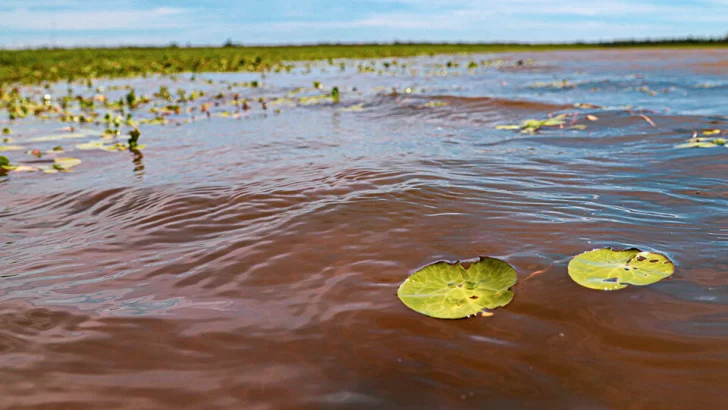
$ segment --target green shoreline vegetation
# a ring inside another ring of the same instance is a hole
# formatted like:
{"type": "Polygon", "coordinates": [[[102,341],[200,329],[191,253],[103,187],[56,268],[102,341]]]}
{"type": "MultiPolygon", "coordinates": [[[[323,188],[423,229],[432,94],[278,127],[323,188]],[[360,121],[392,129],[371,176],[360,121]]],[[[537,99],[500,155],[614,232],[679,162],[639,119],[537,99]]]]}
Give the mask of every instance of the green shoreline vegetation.
{"type": "Polygon", "coordinates": [[[292,66],[287,62],[347,58],[357,59],[378,58],[401,58],[423,55],[502,52],[565,50],[643,47],[728,47],[728,35],[724,38],[704,39],[684,39],[644,41],[621,41],[598,43],[549,44],[526,44],[512,43],[492,44],[456,43],[330,44],[291,46],[257,46],[253,47],[236,45],[229,40],[223,47],[181,47],[174,45],[163,47],[95,48],[47,48],[12,50],[0,50],[0,84],[39,84],[62,81],[76,81],[95,78],[109,78],[128,77],[153,74],[169,74],[211,72],[263,72],[288,70],[292,66]]]}

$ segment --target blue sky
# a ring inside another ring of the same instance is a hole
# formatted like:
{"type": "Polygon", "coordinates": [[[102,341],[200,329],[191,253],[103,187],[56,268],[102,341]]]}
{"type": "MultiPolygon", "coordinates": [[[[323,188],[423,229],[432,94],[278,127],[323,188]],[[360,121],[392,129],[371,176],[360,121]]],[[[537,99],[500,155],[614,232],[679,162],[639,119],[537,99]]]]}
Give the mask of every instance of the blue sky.
{"type": "Polygon", "coordinates": [[[222,44],[227,37],[244,44],[281,44],[327,42],[454,41],[485,42],[509,41],[536,42],[592,41],[605,39],[688,36],[723,36],[728,34],[728,0],[402,0],[335,1],[323,0],[249,0],[245,1],[203,0],[1,0],[0,5],[0,47],[7,48],[48,45],[65,46],[110,46],[136,44],[160,45],[175,42],[182,44],[222,44]]]}

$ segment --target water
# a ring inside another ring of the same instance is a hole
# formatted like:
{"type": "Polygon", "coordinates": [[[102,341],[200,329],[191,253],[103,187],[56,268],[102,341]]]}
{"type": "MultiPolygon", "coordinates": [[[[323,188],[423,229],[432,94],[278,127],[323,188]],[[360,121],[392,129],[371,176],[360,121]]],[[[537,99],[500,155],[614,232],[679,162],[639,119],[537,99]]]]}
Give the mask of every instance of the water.
{"type": "MultiPolygon", "coordinates": [[[[126,152],[74,151],[62,154],[84,160],[72,174],[11,173],[0,181],[0,404],[14,408],[236,408],[259,409],[318,408],[458,408],[569,409],[724,408],[728,357],[728,265],[727,148],[675,149],[696,131],[728,128],[727,50],[569,52],[417,58],[388,74],[357,73],[352,62],[344,73],[324,64],[266,76],[263,88],[224,88],[224,84],[261,78],[253,74],[209,74],[192,81],[161,78],[103,81],[98,84],[132,85],[149,95],[161,85],[219,90],[251,99],[251,110],[238,112],[224,104],[210,109],[215,115],[229,109],[232,116],[172,115],[180,124],[142,126],[143,157],[126,152]],[[396,298],[396,288],[411,273],[432,261],[474,258],[481,254],[501,258],[515,267],[521,280],[540,269],[545,271],[516,286],[514,301],[491,317],[451,321],[433,320],[409,310],[396,298]],[[667,253],[678,265],[674,277],[648,287],[601,293],[583,288],[570,281],[565,268],[570,256],[601,246],[635,247],[667,253]],[[585,130],[552,128],[532,135],[493,127],[560,113],[576,113],[585,130]],[[301,86],[305,96],[324,92],[310,89],[313,80],[341,87],[341,103],[298,106],[272,101],[301,86]],[[511,64],[467,72],[467,61],[504,57],[511,64]],[[569,81],[567,88],[539,87],[538,83],[569,81]],[[435,66],[450,59],[463,63],[457,69],[435,66]],[[593,110],[573,108],[577,102],[604,106],[593,110]],[[516,66],[514,60],[534,58],[534,65],[516,66]],[[270,104],[265,112],[255,100],[263,96],[270,104]]],[[[62,123],[30,119],[11,123],[16,143],[44,149],[69,141],[28,144],[30,137],[58,133],[62,123]]],[[[33,158],[21,152],[7,152],[12,161],[33,158]]]]}

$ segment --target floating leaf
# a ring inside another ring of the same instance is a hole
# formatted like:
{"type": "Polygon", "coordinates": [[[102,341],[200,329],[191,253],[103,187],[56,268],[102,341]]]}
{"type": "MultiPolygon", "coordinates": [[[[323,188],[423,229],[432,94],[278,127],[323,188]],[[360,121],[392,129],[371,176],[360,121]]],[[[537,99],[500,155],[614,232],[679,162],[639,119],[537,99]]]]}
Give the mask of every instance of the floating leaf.
{"type": "Polygon", "coordinates": [[[70,172],[72,167],[81,164],[81,160],[74,158],[56,158],[53,163],[50,167],[44,166],[39,167],[39,169],[46,173],[66,172],[70,172]]]}
{"type": "Polygon", "coordinates": [[[495,127],[495,128],[501,130],[516,130],[521,128],[521,126],[519,125],[500,125],[495,127]]]}
{"type": "Polygon", "coordinates": [[[15,172],[34,172],[38,170],[38,169],[31,166],[28,166],[22,165],[20,166],[12,167],[12,171],[15,172]]]}
{"type": "Polygon", "coordinates": [[[103,141],[93,141],[91,142],[79,144],[76,145],[76,149],[82,150],[86,150],[103,149],[104,145],[103,141]]]}
{"type": "Polygon", "coordinates": [[[645,252],[638,249],[631,249],[616,251],[610,248],[604,248],[586,252],[576,256],[569,262],[568,269],[569,276],[577,283],[587,288],[601,290],[617,290],[632,285],[642,286],[651,284],[672,275],[674,271],[674,265],[667,257],[659,253],[645,252]]]}
{"type": "Polygon", "coordinates": [[[439,101],[431,101],[422,105],[421,107],[426,107],[431,108],[448,106],[449,105],[447,102],[439,101]]]}
{"type": "Polygon", "coordinates": [[[709,130],[703,131],[703,135],[714,135],[722,133],[720,129],[715,129],[713,130],[709,130]]]}
{"type": "Polygon", "coordinates": [[[587,115],[586,118],[591,121],[597,121],[599,118],[597,116],[593,115],[587,115]]]}
{"type": "Polygon", "coordinates": [[[11,166],[12,167],[10,160],[6,157],[4,156],[0,156],[0,168],[1,168],[8,170],[11,166]]]}
{"type": "Polygon", "coordinates": [[[88,137],[88,134],[80,133],[70,133],[68,134],[49,135],[47,136],[37,137],[26,140],[28,142],[45,142],[62,140],[67,139],[71,139],[88,137]]]}
{"type": "Polygon", "coordinates": [[[600,106],[588,103],[578,103],[573,105],[576,106],[574,107],[585,109],[598,109],[603,108],[600,106]]]}
{"type": "Polygon", "coordinates": [[[510,289],[517,281],[515,269],[502,260],[482,256],[478,261],[472,263],[466,270],[459,261],[453,264],[446,262],[439,262],[426,266],[409,277],[399,288],[397,294],[401,301],[411,309],[428,316],[444,319],[457,319],[476,314],[484,309],[491,309],[507,305],[513,299],[513,293],[510,289]]]}
{"type": "Polygon", "coordinates": [[[23,147],[19,146],[7,145],[9,146],[0,146],[0,152],[9,151],[21,150],[24,149],[23,147]]]}
{"type": "Polygon", "coordinates": [[[339,109],[339,111],[344,112],[359,112],[364,110],[364,104],[356,104],[343,108],[339,109]]]}
{"type": "Polygon", "coordinates": [[[714,142],[705,142],[691,141],[691,142],[680,144],[674,147],[677,148],[692,148],[696,147],[701,148],[711,148],[716,147],[719,145],[712,143],[714,142]]]}

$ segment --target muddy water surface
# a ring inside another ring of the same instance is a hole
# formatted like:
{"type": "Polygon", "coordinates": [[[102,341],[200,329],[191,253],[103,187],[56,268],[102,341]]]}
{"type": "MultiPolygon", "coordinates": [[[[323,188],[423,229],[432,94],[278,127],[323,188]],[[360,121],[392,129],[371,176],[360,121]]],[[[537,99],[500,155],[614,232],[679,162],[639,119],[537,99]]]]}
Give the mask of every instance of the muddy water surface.
{"type": "MultiPolygon", "coordinates": [[[[133,84],[139,94],[151,94],[160,86],[220,89],[228,99],[236,91],[252,102],[248,112],[216,107],[210,117],[182,113],[167,125],[142,125],[143,157],[126,152],[70,151],[78,141],[28,142],[34,137],[62,132],[60,122],[28,119],[2,125],[12,127],[16,144],[44,149],[60,144],[83,162],[71,174],[11,173],[0,178],[0,408],[121,408],[370,409],[385,408],[640,409],[725,408],[728,404],[728,218],[728,148],[675,149],[696,131],[728,128],[727,50],[673,51],[667,50],[448,56],[403,60],[409,67],[359,74],[351,61],[345,71],[323,64],[283,74],[208,74],[201,80],[153,78],[97,82],[107,86],[133,84]],[[431,319],[408,310],[396,297],[396,288],[412,272],[430,262],[480,256],[500,257],[516,267],[520,280],[541,269],[546,271],[518,285],[514,301],[491,317],[449,321],[431,319]],[[599,246],[638,247],[667,253],[678,265],[674,277],[649,287],[599,293],[571,282],[565,268],[571,256],[599,246]],[[532,135],[493,127],[568,112],[587,129],[551,128],[532,135]],[[336,84],[341,90],[341,103],[287,101],[280,97],[322,94],[336,84]],[[465,68],[468,62],[504,57],[507,61],[534,58],[534,64],[465,68]],[[253,89],[226,85],[258,78],[264,86],[253,89]],[[447,60],[460,61],[460,67],[440,67],[447,60]],[[575,108],[576,103],[591,103],[602,108],[575,108]],[[322,81],[325,90],[313,90],[312,81],[322,81]],[[266,111],[256,101],[260,96],[268,101],[266,111]]],[[[33,158],[22,152],[6,152],[14,162],[33,158]]],[[[83,128],[96,139],[104,126],[83,128]]]]}

